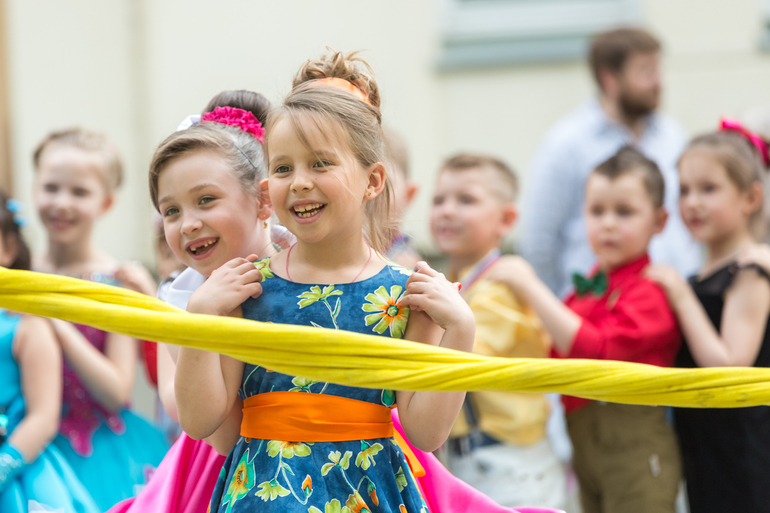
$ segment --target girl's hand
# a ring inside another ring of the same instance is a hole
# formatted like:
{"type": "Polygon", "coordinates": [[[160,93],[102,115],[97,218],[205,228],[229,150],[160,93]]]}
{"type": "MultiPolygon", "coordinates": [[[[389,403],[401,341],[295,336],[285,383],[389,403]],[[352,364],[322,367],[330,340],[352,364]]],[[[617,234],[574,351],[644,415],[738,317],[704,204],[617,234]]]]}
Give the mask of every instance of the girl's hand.
{"type": "Polygon", "coordinates": [[[750,247],[741,255],[737,259],[738,265],[742,267],[753,264],[759,266],[770,275],[770,246],[766,244],[757,244],[750,247]]]}
{"type": "Polygon", "coordinates": [[[400,305],[408,306],[416,311],[423,311],[438,325],[446,331],[456,327],[475,326],[473,313],[459,293],[459,284],[449,282],[442,274],[434,270],[425,262],[421,261],[417,265],[414,272],[406,283],[406,290],[400,305]]]}
{"type": "Polygon", "coordinates": [[[195,291],[189,300],[187,309],[189,312],[223,316],[228,315],[235,310],[249,297],[258,298],[262,291],[261,281],[262,273],[252,263],[259,258],[255,255],[250,255],[247,259],[237,258],[233,259],[214,271],[204,284],[195,291]]]}
{"type": "Polygon", "coordinates": [[[121,286],[140,293],[154,297],[157,293],[157,285],[149,272],[145,267],[138,263],[129,262],[124,264],[116,271],[115,276],[121,286]]]}
{"type": "Polygon", "coordinates": [[[647,268],[644,273],[646,277],[662,287],[672,308],[676,308],[681,302],[688,288],[688,284],[684,281],[673,267],[661,264],[657,264],[647,268]]]}
{"type": "Polygon", "coordinates": [[[524,296],[523,292],[532,282],[537,280],[537,276],[534,270],[530,264],[520,256],[509,255],[501,257],[487,275],[488,280],[498,281],[506,285],[516,296],[524,296]]]}

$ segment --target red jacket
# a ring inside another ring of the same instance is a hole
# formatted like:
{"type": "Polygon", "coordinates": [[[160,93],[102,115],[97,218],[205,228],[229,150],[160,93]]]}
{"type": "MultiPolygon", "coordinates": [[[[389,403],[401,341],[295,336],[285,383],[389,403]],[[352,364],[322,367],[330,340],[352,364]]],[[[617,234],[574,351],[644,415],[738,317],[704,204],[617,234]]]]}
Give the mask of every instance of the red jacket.
{"type": "MultiPolygon", "coordinates": [[[[564,304],[584,319],[572,343],[570,351],[565,355],[553,353],[557,357],[624,361],[649,364],[665,367],[672,367],[682,339],[675,315],[668,304],[664,291],[656,284],[642,276],[643,269],[650,263],[649,256],[645,256],[608,273],[608,289],[601,297],[589,293],[579,297],[574,293],[568,296],[564,304]]],[[[574,411],[588,403],[586,399],[564,396],[563,401],[567,413],[574,411]]]]}

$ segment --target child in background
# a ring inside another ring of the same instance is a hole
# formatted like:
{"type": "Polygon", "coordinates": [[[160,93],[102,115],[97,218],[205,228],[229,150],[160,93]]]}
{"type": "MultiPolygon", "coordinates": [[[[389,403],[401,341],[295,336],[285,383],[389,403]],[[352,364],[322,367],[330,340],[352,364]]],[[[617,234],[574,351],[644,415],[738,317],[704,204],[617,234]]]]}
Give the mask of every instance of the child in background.
{"type": "MultiPolygon", "coordinates": [[[[126,409],[130,398],[138,360],[138,341],[123,335],[104,332],[90,327],[52,320],[65,359],[63,389],[63,419],[55,443],[102,510],[106,510],[118,501],[136,494],[165,454],[167,447],[160,432],[144,419],[126,409]]],[[[136,265],[122,266],[114,259],[95,247],[91,239],[95,221],[109,210],[115,199],[115,192],[121,181],[122,167],[116,150],[103,136],[80,129],[72,129],[53,133],[44,139],[33,154],[35,167],[34,198],[39,216],[47,233],[48,245],[46,252],[36,260],[34,267],[38,271],[67,275],[115,285],[123,284],[147,294],[147,271],[136,265]]]]}
{"type": "MultiPolygon", "coordinates": [[[[57,434],[61,409],[61,352],[50,324],[45,319],[17,314],[0,309],[0,510],[4,513],[27,513],[29,500],[65,513],[96,513],[100,511],[58,450],[50,443],[57,434]]],[[[0,190],[0,266],[12,269],[30,270],[30,252],[19,230],[20,217],[14,213],[16,204],[0,190]]]]}
{"type": "MultiPolygon", "coordinates": [[[[538,279],[529,265],[519,257],[510,257],[488,276],[504,282],[537,313],[552,338],[555,351],[559,357],[629,361],[671,367],[682,339],[674,315],[669,307],[663,290],[644,276],[643,271],[649,264],[647,249],[651,238],[665,227],[667,214],[663,206],[664,180],[656,164],[631,147],[625,147],[594,170],[587,181],[585,215],[589,241],[598,259],[598,264],[590,277],[574,276],[575,290],[563,303],[538,279]]],[[[674,512],[681,472],[680,456],[675,435],[666,420],[664,408],[604,403],[564,396],[567,423],[574,450],[573,465],[580,484],[580,495],[584,513],[641,512],[674,512]]]]}
{"type": "MultiPolygon", "coordinates": [[[[733,121],[724,120],[722,131],[697,137],[686,148],[679,162],[680,192],[679,203],[683,220],[694,237],[705,245],[707,258],[704,268],[687,283],[672,270],[662,266],[652,268],[648,274],[665,288],[671,305],[677,315],[686,341],[677,357],[677,366],[686,368],[723,366],[770,367],[770,332],[767,327],[770,310],[770,274],[751,260],[761,261],[766,248],[757,244],[757,235],[763,232],[763,181],[769,160],[766,143],[733,121]]],[[[675,409],[675,424],[681,445],[685,476],[691,513],[734,511],[744,513],[766,512],[770,504],[770,487],[767,482],[770,472],[770,406],[747,408],[715,409],[675,409]]]]}
{"type": "MultiPolygon", "coordinates": [[[[187,311],[353,331],[415,340],[468,351],[473,343],[473,318],[453,285],[422,262],[411,278],[408,270],[391,264],[381,255],[393,238],[388,231],[390,185],[383,162],[379,92],[367,66],[353,55],[333,53],[303,65],[285,102],[270,113],[266,131],[270,199],[281,222],[298,238],[295,246],[255,265],[238,259],[220,268],[191,297],[187,311]]],[[[241,438],[229,456],[211,502],[211,512],[269,511],[313,513],[347,508],[354,511],[417,513],[426,509],[401,448],[394,442],[389,408],[397,403],[405,431],[418,448],[431,451],[443,442],[461,406],[465,394],[376,390],[336,385],[283,374],[182,347],[175,381],[181,425],[192,437],[206,437],[223,422],[240,391],[245,407],[241,438]],[[365,423],[340,434],[340,428],[350,422],[365,423]],[[269,415],[270,404],[274,404],[285,413],[269,415]]]]}
{"type": "MultiPolygon", "coordinates": [[[[402,222],[402,218],[419,190],[419,184],[410,177],[409,155],[406,143],[402,137],[392,129],[384,128],[383,133],[384,148],[388,165],[392,171],[390,175],[392,180],[393,188],[393,200],[392,211],[397,227],[402,222]]],[[[409,269],[413,269],[421,259],[411,246],[410,239],[408,235],[401,231],[397,231],[386,254],[390,260],[409,269]]]]}
{"type": "MultiPolygon", "coordinates": [[[[180,129],[159,146],[153,158],[150,171],[151,195],[154,205],[163,197],[165,209],[161,211],[165,243],[176,260],[190,266],[160,291],[159,298],[184,310],[190,296],[208,277],[212,270],[235,258],[251,255],[266,256],[272,253],[268,220],[272,212],[269,199],[258,183],[268,176],[261,145],[263,129],[257,115],[264,119],[270,104],[261,94],[246,91],[224,91],[213,98],[203,115],[202,127],[200,120],[180,125],[180,129]],[[219,235],[212,251],[197,257],[181,241],[187,235],[197,237],[202,233],[219,235]],[[199,167],[201,156],[211,156],[224,165],[199,167]],[[221,109],[216,103],[226,104],[221,109]],[[246,110],[232,105],[242,105],[246,110]]],[[[183,433],[170,450],[146,487],[136,498],[124,501],[114,507],[109,513],[142,513],[146,511],[169,513],[205,513],[225,458],[218,453],[227,454],[237,442],[241,404],[236,404],[228,420],[219,431],[205,441],[193,440],[183,433]]],[[[178,419],[173,385],[176,369],[178,346],[158,344],[158,387],[164,411],[173,423],[178,419]]]]}
{"type": "MultiPolygon", "coordinates": [[[[502,284],[488,280],[487,275],[500,261],[500,244],[517,220],[516,196],[519,183],[513,171],[497,158],[463,153],[447,160],[439,173],[430,216],[432,236],[439,249],[449,257],[450,279],[460,281],[462,294],[476,318],[476,334],[473,352],[484,356],[541,358],[549,356],[550,343],[538,318],[502,284]]],[[[449,439],[449,469],[457,476],[504,506],[565,507],[565,477],[563,467],[552,451],[546,435],[546,424],[549,412],[547,400],[542,394],[522,394],[502,392],[473,392],[466,396],[465,406],[455,424],[449,439]]]]}

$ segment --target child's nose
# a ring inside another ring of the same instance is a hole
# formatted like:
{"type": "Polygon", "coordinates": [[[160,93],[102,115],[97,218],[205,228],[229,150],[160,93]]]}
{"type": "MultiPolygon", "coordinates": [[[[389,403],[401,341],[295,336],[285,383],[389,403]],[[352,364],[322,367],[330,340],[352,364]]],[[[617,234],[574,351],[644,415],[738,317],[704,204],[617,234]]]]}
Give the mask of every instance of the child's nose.
{"type": "Polygon", "coordinates": [[[296,192],[305,191],[312,189],[313,185],[309,170],[303,167],[298,167],[294,172],[292,176],[291,188],[292,192],[296,192]]]}
{"type": "Polygon", "coordinates": [[[202,227],[202,222],[196,217],[198,216],[188,215],[183,218],[181,229],[182,234],[189,234],[194,232],[198,230],[202,227]]]}

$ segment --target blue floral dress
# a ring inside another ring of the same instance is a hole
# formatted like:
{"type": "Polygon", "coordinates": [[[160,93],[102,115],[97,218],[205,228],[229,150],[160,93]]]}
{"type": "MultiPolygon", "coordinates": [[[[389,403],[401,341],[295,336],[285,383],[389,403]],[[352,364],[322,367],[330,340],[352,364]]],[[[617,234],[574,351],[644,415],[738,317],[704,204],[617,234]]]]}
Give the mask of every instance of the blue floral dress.
{"type": "MultiPolygon", "coordinates": [[[[211,501],[210,512],[351,513],[428,513],[403,453],[393,438],[384,438],[338,442],[309,442],[248,439],[241,437],[225,462],[211,501]]],[[[256,299],[248,299],[242,306],[244,318],[277,323],[312,326],[401,338],[407,325],[409,310],[399,305],[410,271],[393,264],[386,265],[376,276],[357,282],[339,285],[312,285],[295,283],[274,275],[269,266],[269,258],[255,263],[264,276],[262,295],[256,299]]],[[[334,395],[391,407],[395,402],[395,391],[342,386],[274,372],[262,367],[246,364],[240,393],[243,399],[257,394],[271,392],[290,392],[334,395]]],[[[328,412],[332,415],[344,415],[344,412],[328,412]]]]}

